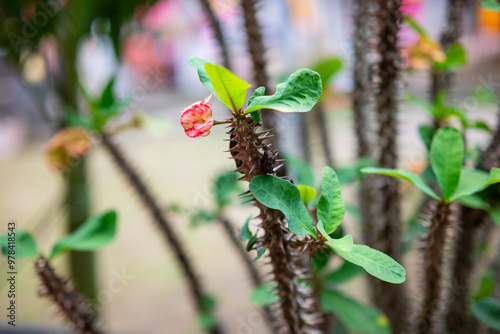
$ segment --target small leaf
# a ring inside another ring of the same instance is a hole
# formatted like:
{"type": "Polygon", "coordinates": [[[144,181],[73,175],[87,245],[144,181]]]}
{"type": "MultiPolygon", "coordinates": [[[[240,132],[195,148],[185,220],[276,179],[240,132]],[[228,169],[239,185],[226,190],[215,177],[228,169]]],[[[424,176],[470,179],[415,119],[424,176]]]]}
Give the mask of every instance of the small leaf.
{"type": "Polygon", "coordinates": [[[353,299],[337,291],[332,291],[322,290],[320,297],[320,307],[323,312],[333,312],[345,326],[354,332],[365,334],[390,334],[391,331],[388,320],[384,314],[378,309],[364,305],[353,299]]]}
{"type": "Polygon", "coordinates": [[[355,244],[351,252],[345,253],[333,248],[332,248],[339,256],[352,263],[361,266],[371,275],[378,278],[383,281],[396,284],[403,283],[405,280],[406,271],[402,266],[389,256],[379,251],[364,245],[359,245],[355,244]]]}
{"type": "Polygon", "coordinates": [[[238,174],[233,172],[226,172],[221,174],[215,179],[214,186],[214,191],[218,209],[221,210],[231,203],[232,199],[242,191],[239,185],[235,180],[238,178],[238,174]]]}
{"type": "Polygon", "coordinates": [[[327,234],[333,233],[341,223],[345,214],[345,204],[342,195],[339,180],[334,170],[327,166],[323,169],[322,178],[322,195],[319,200],[317,211],[317,215],[318,221],[322,221],[325,225],[325,230],[327,234]]]}
{"type": "Polygon", "coordinates": [[[439,201],[441,199],[423,180],[419,175],[406,171],[398,169],[393,169],[372,167],[368,167],[361,170],[362,173],[371,174],[376,174],[387,175],[399,178],[407,181],[411,183],[421,190],[426,194],[435,199],[439,201]]]}
{"type": "Polygon", "coordinates": [[[489,175],[483,172],[478,170],[474,170],[463,168],[462,170],[463,176],[461,176],[459,186],[455,192],[450,200],[451,201],[458,199],[461,197],[471,195],[480,191],[484,189],[493,184],[500,183],[500,168],[491,168],[489,175]]]}
{"type": "Polygon", "coordinates": [[[189,65],[196,68],[198,73],[199,78],[201,82],[214,96],[218,98],[217,94],[212,84],[211,80],[205,70],[205,66],[208,62],[200,58],[189,58],[188,61],[189,65]]]}
{"type": "Polygon", "coordinates": [[[363,268],[348,261],[344,261],[341,267],[338,269],[325,276],[323,279],[325,282],[325,284],[340,285],[347,282],[365,272],[363,268]]]}
{"type": "Polygon", "coordinates": [[[499,0],[482,0],[480,3],[481,8],[485,9],[486,10],[500,12],[500,3],[497,1],[499,0]]]}
{"type": "Polygon", "coordinates": [[[411,18],[407,16],[406,15],[403,19],[404,22],[408,24],[408,26],[414,30],[416,32],[422,37],[428,38],[429,37],[427,33],[424,29],[422,29],[424,28],[411,18]]]}
{"type": "Polygon", "coordinates": [[[433,139],[430,153],[431,167],[435,173],[443,195],[444,200],[449,201],[459,184],[461,170],[464,157],[464,145],[462,135],[457,129],[450,127],[445,127],[438,130],[433,139]]]}
{"type": "Polygon", "coordinates": [[[240,239],[243,241],[247,240],[251,239],[253,235],[250,229],[249,228],[249,223],[252,218],[252,215],[250,215],[246,220],[242,228],[241,233],[240,239]]]}
{"type": "Polygon", "coordinates": [[[53,247],[52,252],[50,258],[69,250],[86,251],[93,251],[102,248],[111,242],[114,238],[116,234],[117,220],[117,216],[116,211],[108,211],[108,212],[90,217],[76,230],[70,234],[57,241],[53,247]]]}
{"type": "Polygon", "coordinates": [[[330,80],[342,67],[342,61],[338,58],[334,57],[334,58],[327,59],[320,62],[315,66],[313,66],[313,70],[319,74],[321,79],[323,90],[327,87],[330,80]]]}
{"type": "Polygon", "coordinates": [[[264,247],[262,248],[261,248],[257,251],[257,255],[254,259],[252,263],[254,263],[261,258],[264,253],[265,253],[267,249],[264,247]]]}
{"type": "Polygon", "coordinates": [[[271,282],[266,284],[259,286],[253,290],[250,296],[250,299],[253,304],[257,306],[262,307],[268,306],[278,301],[278,298],[275,291],[276,287],[276,282],[271,282]]]}
{"type": "Polygon", "coordinates": [[[351,235],[346,235],[340,239],[336,239],[332,238],[326,233],[323,222],[320,220],[317,225],[318,230],[320,231],[323,237],[327,239],[326,245],[327,245],[335,251],[339,251],[343,253],[347,253],[353,250],[353,240],[351,235]]]}
{"type": "Polygon", "coordinates": [[[114,96],[113,95],[113,91],[115,80],[115,78],[112,78],[107,85],[103,91],[101,96],[100,103],[100,108],[108,108],[112,106],[115,102],[114,96]]]}
{"type": "Polygon", "coordinates": [[[311,110],[318,101],[321,95],[322,87],[321,79],[318,73],[308,69],[299,69],[290,76],[287,81],[276,86],[275,95],[255,97],[244,112],[246,114],[261,109],[274,109],[283,112],[306,112],[311,110]]]}
{"type": "Polygon", "coordinates": [[[299,189],[294,185],[288,181],[280,179],[274,176],[266,175],[260,175],[254,177],[251,181],[249,186],[250,190],[257,200],[264,205],[270,208],[282,211],[285,215],[288,221],[288,227],[291,232],[297,235],[304,235],[309,234],[316,238],[316,232],[314,227],[314,223],[307,209],[301,199],[299,189]]]}
{"type": "Polygon", "coordinates": [[[308,186],[302,185],[298,185],[297,188],[299,189],[301,198],[304,204],[306,205],[312,200],[316,197],[316,190],[313,188],[308,186]]]}
{"type": "Polygon", "coordinates": [[[205,63],[205,70],[210,80],[219,100],[231,110],[235,113],[238,113],[245,103],[246,93],[247,89],[251,86],[246,82],[228,70],[223,67],[209,63],[205,63]]]}
{"type": "Polygon", "coordinates": [[[471,208],[480,210],[489,211],[491,208],[489,204],[480,197],[476,195],[466,195],[468,196],[464,196],[460,197],[459,202],[462,205],[471,208]]]}
{"type": "Polygon", "coordinates": [[[0,235],[0,244],[2,252],[5,257],[12,256],[16,259],[27,258],[32,259],[36,259],[39,255],[37,243],[33,237],[30,233],[24,230],[15,230],[15,236],[11,233],[10,237],[8,232],[4,234],[0,235]],[[9,244],[9,238],[15,238],[15,240],[9,244]]]}
{"type": "Polygon", "coordinates": [[[500,225],[500,208],[492,208],[490,212],[491,218],[494,223],[498,225],[500,225]]]}
{"type": "Polygon", "coordinates": [[[480,320],[483,323],[490,328],[497,329],[495,330],[500,330],[500,301],[492,298],[486,298],[476,302],[472,304],[472,311],[476,318],[480,320]]]}
{"type": "Polygon", "coordinates": [[[422,140],[427,150],[430,150],[431,145],[433,137],[436,131],[436,127],[425,125],[423,125],[419,127],[419,133],[422,140]]]}
{"type": "Polygon", "coordinates": [[[445,52],[446,58],[444,62],[435,62],[434,65],[437,70],[444,71],[452,71],[457,69],[465,65],[467,61],[467,57],[464,47],[459,43],[453,43],[445,52]]]}
{"type": "MultiPolygon", "coordinates": [[[[263,96],[265,93],[265,87],[261,86],[256,89],[253,94],[249,99],[248,103],[250,104],[252,102],[255,97],[263,96]]],[[[257,110],[251,113],[252,120],[253,118],[253,124],[256,124],[260,122],[261,121],[260,110],[257,110]]]]}
{"type": "Polygon", "coordinates": [[[200,327],[204,330],[209,331],[214,328],[217,324],[217,320],[214,315],[210,312],[203,312],[198,316],[198,320],[200,327]]]}

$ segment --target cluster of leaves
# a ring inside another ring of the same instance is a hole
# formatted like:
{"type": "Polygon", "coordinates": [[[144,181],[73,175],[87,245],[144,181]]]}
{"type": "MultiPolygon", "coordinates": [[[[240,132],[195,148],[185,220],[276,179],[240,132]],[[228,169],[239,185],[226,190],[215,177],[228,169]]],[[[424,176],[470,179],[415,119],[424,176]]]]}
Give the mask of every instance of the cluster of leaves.
{"type": "MultiPolygon", "coordinates": [[[[81,251],[95,251],[109,244],[115,238],[117,229],[117,214],[114,210],[89,217],[78,229],[56,241],[52,248],[50,256],[51,259],[70,250],[81,251]]],[[[9,245],[9,234],[7,233],[0,235],[0,245],[3,253],[6,257],[13,246],[16,258],[23,258],[36,259],[39,255],[38,245],[32,235],[28,231],[20,230],[15,233],[15,247],[11,242],[9,245]]]]}

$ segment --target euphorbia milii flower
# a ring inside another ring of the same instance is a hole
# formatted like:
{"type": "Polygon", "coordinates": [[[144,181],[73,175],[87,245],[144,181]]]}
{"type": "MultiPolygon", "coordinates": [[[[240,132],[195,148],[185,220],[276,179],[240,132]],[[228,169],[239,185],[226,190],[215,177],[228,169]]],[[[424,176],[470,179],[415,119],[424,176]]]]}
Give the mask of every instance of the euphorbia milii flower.
{"type": "Polygon", "coordinates": [[[93,144],[91,138],[84,129],[77,127],[69,127],[60,131],[50,139],[46,149],[48,159],[51,166],[61,171],[65,171],[71,167],[73,161],[82,157],[89,151],[93,144]]]}
{"type": "Polygon", "coordinates": [[[184,129],[187,136],[194,138],[200,136],[206,136],[210,134],[210,128],[214,125],[214,121],[212,118],[212,113],[211,104],[207,102],[209,101],[212,95],[210,95],[202,101],[194,103],[181,111],[181,124],[184,129]]]}

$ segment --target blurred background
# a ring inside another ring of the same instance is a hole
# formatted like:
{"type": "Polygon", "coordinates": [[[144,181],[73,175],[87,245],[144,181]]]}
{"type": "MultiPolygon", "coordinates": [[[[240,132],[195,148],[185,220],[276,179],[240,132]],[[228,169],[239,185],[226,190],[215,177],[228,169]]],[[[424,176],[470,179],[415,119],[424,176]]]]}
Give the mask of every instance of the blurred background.
{"type": "MultiPolygon", "coordinates": [[[[0,33],[0,195],[0,227],[2,233],[10,221],[16,221],[18,229],[27,229],[35,235],[42,252],[49,253],[51,243],[67,231],[67,211],[63,205],[66,194],[65,178],[49,164],[46,155],[46,144],[63,123],[68,87],[80,87],[92,98],[99,98],[112,78],[114,99],[129,99],[126,108],[113,123],[118,125],[140,119],[140,126],[115,136],[116,140],[166,208],[177,207],[169,214],[204,280],[204,284],[217,299],[218,311],[229,333],[266,333],[265,325],[253,327],[252,313],[257,309],[249,302],[251,283],[229,241],[215,222],[193,226],[191,208],[210,208],[214,201],[213,181],[221,173],[235,168],[227,152],[226,129],[214,126],[209,137],[191,139],[184,135],[179,119],[180,110],[210,94],[199,81],[196,71],[186,62],[189,57],[199,57],[215,63],[222,63],[218,45],[206,14],[198,0],[118,1],[53,0],[49,1],[15,1],[0,3],[0,17],[3,28],[0,33]],[[63,70],[74,62],[74,73],[63,70]]],[[[180,272],[161,237],[124,179],[101,148],[96,146],[85,161],[90,213],[115,208],[119,214],[119,233],[114,243],[97,254],[95,262],[98,295],[103,305],[101,316],[108,331],[114,333],[200,333],[180,272]]],[[[265,46],[269,74],[273,84],[280,82],[297,68],[310,67],[322,60],[334,57],[343,65],[328,84],[323,103],[330,144],[336,166],[347,166],[355,161],[356,153],[351,105],[353,54],[353,25],[351,0],[268,0],[259,2],[258,16],[265,46]]],[[[467,50],[468,66],[458,71],[450,98],[473,117],[494,126],[496,106],[482,103],[476,88],[481,85],[497,91],[500,86],[500,14],[483,10],[472,0],[465,11],[462,42],[467,50]]],[[[425,156],[416,125],[427,122],[429,115],[403,98],[408,92],[427,100],[429,85],[429,72],[407,70],[401,76],[401,165],[417,170],[425,156]]],[[[19,261],[18,290],[18,333],[30,328],[62,329],[66,322],[47,301],[36,296],[40,287],[29,261],[19,261]]],[[[220,21],[231,59],[233,72],[252,83],[253,74],[239,2],[235,0],[211,0],[210,4],[220,21]]],[[[319,140],[314,125],[310,125],[308,148],[304,148],[302,132],[305,118],[289,115],[279,118],[280,151],[307,161],[309,155],[321,157],[310,161],[317,173],[326,163],[317,144],[319,140]]],[[[445,0],[403,0],[406,13],[423,26],[432,38],[438,39],[446,23],[445,0]]],[[[225,213],[238,229],[253,211],[250,207],[234,206],[225,213]]],[[[404,25],[400,37],[403,50],[417,42],[418,34],[404,25]]],[[[227,110],[213,98],[214,119],[222,120],[229,115],[227,110]]],[[[61,272],[70,277],[67,257],[61,257],[53,263],[61,272]]],[[[471,136],[472,145],[481,145],[487,136],[477,129],[471,136]]],[[[356,216],[351,214],[347,218],[347,229],[356,233],[356,216]]],[[[0,283],[0,301],[4,304],[8,284],[0,283]]],[[[411,194],[405,197],[408,207],[415,201],[411,194]]],[[[357,297],[368,301],[361,288],[357,297]]],[[[0,267],[5,272],[6,262],[2,257],[0,267]]],[[[347,199],[353,190],[346,186],[347,199]]]]}

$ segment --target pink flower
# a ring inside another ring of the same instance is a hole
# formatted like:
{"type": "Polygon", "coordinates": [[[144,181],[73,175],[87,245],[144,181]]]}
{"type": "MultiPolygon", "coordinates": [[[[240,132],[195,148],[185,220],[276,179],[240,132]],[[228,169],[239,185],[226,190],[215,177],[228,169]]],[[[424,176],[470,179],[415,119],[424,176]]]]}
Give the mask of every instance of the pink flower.
{"type": "Polygon", "coordinates": [[[181,111],[181,124],[184,129],[187,136],[194,138],[200,136],[208,136],[210,133],[210,128],[214,125],[214,121],[212,118],[212,113],[211,104],[207,102],[209,101],[212,95],[210,95],[202,101],[197,102],[189,106],[181,111]]]}

